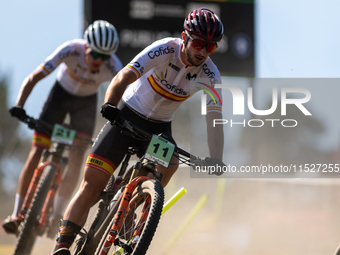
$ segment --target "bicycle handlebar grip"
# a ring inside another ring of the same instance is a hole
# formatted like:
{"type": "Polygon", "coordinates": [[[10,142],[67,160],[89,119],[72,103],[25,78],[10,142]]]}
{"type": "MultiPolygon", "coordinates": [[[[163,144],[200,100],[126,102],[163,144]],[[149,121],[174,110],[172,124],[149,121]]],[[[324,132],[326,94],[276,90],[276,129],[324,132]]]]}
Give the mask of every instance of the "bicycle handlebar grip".
{"type": "Polygon", "coordinates": [[[17,118],[21,121],[23,121],[26,115],[26,111],[21,107],[23,106],[14,106],[9,109],[9,113],[10,113],[12,117],[16,117],[17,118]]]}
{"type": "Polygon", "coordinates": [[[26,114],[26,116],[24,118],[23,122],[27,124],[30,129],[36,129],[37,126],[36,121],[33,117],[31,117],[26,114]]]}
{"type": "MultiPolygon", "coordinates": [[[[205,161],[205,166],[210,166],[218,168],[217,167],[217,166],[221,169],[225,166],[226,166],[222,161],[222,160],[216,158],[206,157],[204,161],[205,161]]],[[[217,175],[219,176],[223,174],[225,172],[221,171],[212,171],[214,172],[209,172],[210,175],[217,175]]]]}

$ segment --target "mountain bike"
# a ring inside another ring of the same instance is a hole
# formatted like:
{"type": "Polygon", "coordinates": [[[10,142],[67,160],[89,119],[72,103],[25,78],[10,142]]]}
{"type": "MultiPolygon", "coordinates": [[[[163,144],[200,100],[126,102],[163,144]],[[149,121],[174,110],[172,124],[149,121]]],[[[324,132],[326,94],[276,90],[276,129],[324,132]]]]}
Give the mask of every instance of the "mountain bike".
{"type": "MultiPolygon", "coordinates": [[[[19,229],[19,236],[14,253],[14,255],[29,255],[31,252],[37,237],[43,235],[48,228],[49,218],[53,211],[53,206],[55,195],[62,180],[62,176],[68,162],[68,157],[64,156],[64,152],[73,142],[75,138],[87,144],[92,144],[92,140],[78,135],[75,130],[70,129],[66,124],[60,125],[59,124],[51,125],[26,115],[22,121],[27,124],[29,128],[37,131],[44,132],[50,135],[52,144],[51,149],[45,149],[42,154],[41,162],[35,170],[22,206],[19,215],[21,222],[19,229]]],[[[57,233],[48,232],[50,238],[54,237],[57,233]]]]}
{"type": "Polygon", "coordinates": [[[177,156],[181,162],[191,166],[199,165],[203,166],[205,161],[185,151],[169,142],[162,134],[158,135],[151,134],[135,126],[129,121],[122,119],[121,121],[113,123],[120,127],[125,135],[129,135],[139,140],[150,141],[149,145],[144,156],[139,159],[134,165],[128,169],[128,164],[132,155],[137,153],[137,148],[131,146],[123,161],[116,178],[113,174],[106,187],[97,200],[97,208],[94,219],[87,229],[83,228],[70,250],[72,255],[88,255],[92,254],[101,255],[108,254],[112,255],[125,254],[140,255],[145,254],[150,244],[156,230],[162,211],[164,199],[164,191],[160,181],[162,178],[162,174],[156,171],[156,166],[161,165],[165,167],[169,165],[173,155],[177,156]]]}

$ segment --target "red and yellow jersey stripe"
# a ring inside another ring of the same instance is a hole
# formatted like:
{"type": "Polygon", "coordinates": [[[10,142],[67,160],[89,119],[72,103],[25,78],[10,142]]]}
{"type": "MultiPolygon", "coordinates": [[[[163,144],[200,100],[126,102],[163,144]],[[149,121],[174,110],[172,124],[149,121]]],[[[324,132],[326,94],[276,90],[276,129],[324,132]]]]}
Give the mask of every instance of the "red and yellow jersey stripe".
{"type": "Polygon", "coordinates": [[[77,77],[67,68],[66,71],[70,77],[78,82],[85,84],[91,85],[95,85],[91,82],[89,82],[85,80],[80,79],[77,77]]]}
{"type": "Polygon", "coordinates": [[[134,65],[129,64],[125,67],[127,68],[134,72],[137,76],[138,80],[141,76],[140,72],[133,66],[134,65]]]}
{"type": "Polygon", "coordinates": [[[191,96],[189,95],[185,96],[181,96],[173,94],[163,88],[161,84],[158,83],[152,75],[150,75],[147,79],[152,88],[155,92],[163,97],[173,101],[180,102],[181,102],[189,98],[191,96]]]}

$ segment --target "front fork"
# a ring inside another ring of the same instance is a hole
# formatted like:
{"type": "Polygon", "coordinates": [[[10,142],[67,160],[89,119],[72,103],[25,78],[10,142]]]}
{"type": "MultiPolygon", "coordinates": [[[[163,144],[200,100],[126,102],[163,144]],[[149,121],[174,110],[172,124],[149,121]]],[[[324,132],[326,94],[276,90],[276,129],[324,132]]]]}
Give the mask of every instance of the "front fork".
{"type": "Polygon", "coordinates": [[[57,171],[56,170],[54,181],[51,188],[50,189],[45,200],[45,202],[42,209],[41,214],[39,221],[39,225],[37,227],[38,230],[44,227],[45,226],[49,216],[50,212],[50,208],[52,208],[54,201],[55,195],[62,180],[62,172],[60,168],[57,164],[53,163],[56,167],[57,171]]]}
{"type": "Polygon", "coordinates": [[[54,181],[48,193],[43,206],[42,211],[37,229],[41,229],[45,225],[49,215],[50,209],[53,205],[55,195],[58,188],[62,180],[62,171],[58,164],[50,161],[46,161],[41,163],[35,170],[28,189],[23,203],[20,212],[19,217],[22,222],[30,206],[38,185],[44,169],[46,165],[52,164],[55,166],[56,170],[54,181]]]}
{"type": "Polygon", "coordinates": [[[107,238],[102,247],[100,253],[100,255],[105,255],[106,253],[114,242],[116,236],[124,218],[125,212],[127,211],[130,200],[134,190],[138,184],[139,183],[151,179],[145,176],[140,176],[135,178],[125,187],[122,199],[121,199],[117,213],[115,214],[114,223],[109,233],[107,238]]]}
{"type": "MultiPolygon", "coordinates": [[[[152,172],[156,180],[161,181],[162,177],[162,173],[155,171],[155,164],[148,164],[148,160],[143,160],[143,163],[139,161],[135,164],[134,168],[129,181],[124,190],[122,200],[120,201],[119,208],[117,212],[114,217],[114,223],[102,247],[99,255],[105,255],[115,241],[119,228],[120,228],[129,205],[133,192],[138,184],[145,181],[150,180],[150,178],[143,175],[147,175],[147,172],[152,172]],[[143,176],[136,176],[140,174],[143,176]]],[[[151,200],[150,195],[146,200],[144,204],[143,208],[138,220],[139,225],[134,232],[132,237],[133,241],[139,236],[146,222],[148,216],[151,200]]]]}

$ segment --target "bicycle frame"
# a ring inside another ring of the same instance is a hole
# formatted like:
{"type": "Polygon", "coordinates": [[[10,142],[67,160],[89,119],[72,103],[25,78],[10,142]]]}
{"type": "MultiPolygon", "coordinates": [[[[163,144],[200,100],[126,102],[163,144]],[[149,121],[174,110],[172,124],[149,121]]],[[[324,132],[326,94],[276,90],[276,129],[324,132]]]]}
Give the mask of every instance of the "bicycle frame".
{"type": "MultiPolygon", "coordinates": [[[[54,199],[57,191],[62,180],[62,176],[65,168],[68,162],[68,158],[63,156],[65,149],[71,144],[69,143],[55,141],[54,147],[44,150],[41,158],[41,162],[35,170],[23,202],[19,215],[20,220],[23,221],[28,210],[29,209],[36,191],[45,167],[51,164],[56,170],[56,172],[42,208],[40,216],[38,223],[37,230],[43,229],[44,226],[47,226],[47,221],[54,203],[54,199]]],[[[23,121],[28,124],[29,128],[37,130],[43,130],[53,136],[52,132],[55,126],[35,119],[27,115],[23,121]]],[[[80,138],[88,143],[93,142],[84,138],[80,138]]]]}
{"type": "MultiPolygon", "coordinates": [[[[124,190],[123,197],[123,198],[120,203],[119,208],[115,216],[114,223],[108,236],[102,248],[100,255],[104,255],[108,249],[110,249],[111,245],[115,242],[115,238],[117,234],[117,232],[121,225],[126,211],[127,211],[133,191],[140,182],[145,181],[150,179],[149,177],[143,176],[138,176],[140,177],[135,177],[132,181],[128,183],[124,190]]],[[[145,203],[141,214],[139,220],[145,220],[147,216],[148,210],[147,206],[149,202],[148,199],[145,203]]],[[[139,227],[133,234],[133,238],[137,235],[139,235],[143,227],[139,227]]]]}
{"type": "MultiPolygon", "coordinates": [[[[155,194],[149,196],[148,194],[143,192],[144,188],[139,190],[138,186],[142,187],[144,183],[153,179],[148,176],[148,173],[152,173],[155,180],[160,181],[162,177],[161,173],[155,171],[157,163],[153,157],[140,158],[133,168],[127,169],[128,164],[131,155],[137,153],[133,147],[128,150],[117,176],[119,179],[118,184],[110,179],[109,183],[96,202],[102,199],[107,202],[102,202],[97,210],[97,215],[89,230],[80,235],[82,239],[78,244],[74,254],[86,254],[94,252],[93,248],[97,248],[96,254],[102,255],[107,253],[111,249],[112,245],[117,246],[121,249],[131,253],[138,245],[139,240],[145,240],[143,236],[145,224],[150,224],[146,222],[150,215],[150,211],[151,207],[157,205],[152,198],[155,194]],[[106,217],[111,213],[107,212],[102,218],[102,209],[111,207],[112,201],[116,204],[114,214],[111,214],[108,227],[105,227],[105,233],[100,222],[107,222],[106,217]],[[135,223],[133,230],[129,233],[130,225],[127,229],[121,224],[127,220],[134,211],[134,218],[132,219],[135,223]],[[141,204],[139,194],[145,195],[141,204]],[[135,205],[139,207],[137,215],[134,207],[135,205]],[[102,239],[98,244],[98,237],[102,239]]],[[[141,140],[143,139],[151,141],[152,135],[142,130],[125,120],[120,121],[122,122],[115,123],[123,129],[127,131],[126,135],[132,134],[131,136],[141,140]]],[[[181,149],[176,146],[175,152],[187,158],[200,159],[181,149]]],[[[186,161],[180,161],[182,163],[191,164],[186,161]]],[[[153,186],[147,184],[145,188],[153,186]]],[[[163,187],[159,184],[158,189],[163,187]]],[[[155,226],[157,227],[158,219],[155,226]]]]}
{"type": "Polygon", "coordinates": [[[37,230],[41,229],[45,226],[49,216],[50,210],[53,206],[55,195],[62,180],[63,171],[66,166],[66,162],[61,161],[68,161],[61,155],[64,150],[65,145],[59,143],[55,151],[45,151],[42,157],[42,161],[39,165],[35,170],[32,178],[27,192],[22,206],[19,215],[20,219],[23,220],[30,206],[38,185],[44,169],[47,165],[51,165],[55,166],[56,170],[55,178],[49,191],[42,209],[41,214],[39,221],[39,225],[37,226],[37,230]],[[52,155],[52,160],[50,161],[47,160],[50,155],[52,155]]]}

